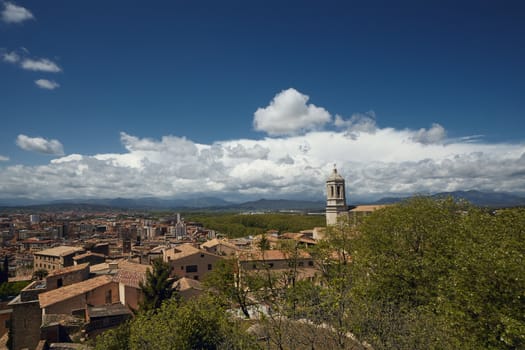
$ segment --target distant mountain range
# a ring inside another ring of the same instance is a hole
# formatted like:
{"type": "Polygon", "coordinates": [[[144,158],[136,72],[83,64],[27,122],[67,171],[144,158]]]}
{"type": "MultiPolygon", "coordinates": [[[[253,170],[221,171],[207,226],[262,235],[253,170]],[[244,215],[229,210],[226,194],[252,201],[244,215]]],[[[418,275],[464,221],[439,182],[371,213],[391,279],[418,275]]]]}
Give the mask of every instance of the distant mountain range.
{"type": "Polygon", "coordinates": [[[180,211],[189,210],[232,211],[268,211],[291,210],[309,211],[312,210],[320,211],[324,210],[325,201],[313,201],[291,200],[280,199],[276,200],[262,199],[255,201],[251,201],[240,203],[231,202],[215,197],[205,197],[189,199],[162,199],[149,197],[132,199],[128,198],[100,199],[77,199],[45,202],[43,201],[33,201],[29,199],[5,200],[0,200],[0,207],[21,208],[39,210],[107,210],[112,208],[117,209],[146,210],[176,210],[180,211]]]}
{"type": "MultiPolygon", "coordinates": [[[[0,207],[20,207],[37,210],[107,210],[112,208],[117,209],[146,210],[176,210],[180,211],[189,210],[242,211],[278,211],[282,210],[317,211],[324,211],[326,201],[322,200],[316,201],[276,199],[266,199],[237,203],[214,197],[203,197],[187,199],[165,199],[150,197],[144,198],[82,199],[76,199],[56,201],[49,201],[26,199],[0,199],[0,207]]],[[[464,199],[477,206],[490,207],[504,207],[525,206],[525,197],[507,193],[470,191],[457,191],[453,192],[440,192],[431,196],[436,198],[451,196],[456,199],[464,199]]],[[[407,197],[386,197],[371,203],[348,203],[351,204],[392,204],[403,200],[407,197]]]]}

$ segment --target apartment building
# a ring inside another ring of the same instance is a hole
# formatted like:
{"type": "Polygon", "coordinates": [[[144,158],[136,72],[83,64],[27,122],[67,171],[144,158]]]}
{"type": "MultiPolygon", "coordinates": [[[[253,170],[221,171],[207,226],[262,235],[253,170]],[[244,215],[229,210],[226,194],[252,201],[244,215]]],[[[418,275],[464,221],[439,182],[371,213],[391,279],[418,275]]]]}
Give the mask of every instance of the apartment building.
{"type": "Polygon", "coordinates": [[[79,247],[64,246],[60,246],[34,253],[34,270],[36,271],[42,269],[44,269],[50,272],[55,270],[74,265],[73,257],[84,252],[84,249],[79,247]]]}
{"type": "Polygon", "coordinates": [[[222,257],[194,247],[190,244],[183,244],[173,248],[165,249],[163,252],[163,259],[170,264],[172,268],[171,272],[171,276],[185,277],[197,280],[201,280],[205,277],[207,273],[211,272],[217,263],[222,257]]]}

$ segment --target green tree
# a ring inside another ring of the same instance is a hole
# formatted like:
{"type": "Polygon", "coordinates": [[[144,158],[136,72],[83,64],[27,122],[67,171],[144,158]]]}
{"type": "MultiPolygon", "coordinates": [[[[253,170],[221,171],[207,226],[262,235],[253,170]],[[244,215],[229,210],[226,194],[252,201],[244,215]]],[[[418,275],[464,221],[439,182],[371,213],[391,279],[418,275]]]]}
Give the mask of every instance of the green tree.
{"type": "Polygon", "coordinates": [[[158,309],[165,300],[171,299],[175,292],[172,286],[174,281],[170,276],[171,266],[166,262],[161,259],[156,259],[152,261],[152,269],[147,269],[145,282],[140,281],[140,288],[143,294],[143,299],[140,305],[140,309],[145,311],[158,309]]]}
{"type": "Polygon", "coordinates": [[[516,349],[525,348],[525,236],[525,209],[512,209],[500,210],[494,215],[478,209],[470,211],[462,220],[462,226],[464,241],[455,259],[456,268],[451,270],[447,281],[443,280],[439,287],[440,301],[437,305],[437,312],[444,317],[453,327],[454,334],[458,337],[468,336],[475,341],[475,345],[490,349],[516,349]]]}
{"type": "Polygon", "coordinates": [[[130,324],[129,349],[135,350],[160,349],[176,349],[180,350],[201,349],[259,349],[255,340],[243,330],[240,322],[230,317],[223,307],[213,298],[206,295],[181,304],[173,300],[164,303],[155,314],[151,311],[140,313],[130,324]]]}
{"type": "Polygon", "coordinates": [[[95,349],[96,350],[130,350],[130,321],[120,325],[117,328],[111,329],[98,336],[97,337],[93,344],[95,349]]]}
{"type": "Polygon", "coordinates": [[[523,293],[525,289],[524,239],[525,211],[521,209],[503,210],[494,215],[490,211],[477,208],[451,199],[436,199],[417,197],[404,202],[375,212],[359,226],[359,233],[352,252],[353,285],[351,293],[352,301],[355,305],[351,328],[362,338],[369,341],[377,349],[399,348],[404,349],[414,348],[513,349],[522,348],[525,343],[525,300],[523,293]]]}
{"type": "Polygon", "coordinates": [[[246,318],[250,318],[249,308],[253,301],[250,297],[253,292],[258,290],[263,287],[263,282],[259,276],[251,274],[243,274],[239,265],[238,259],[234,258],[220,260],[212,272],[208,274],[204,282],[205,285],[211,293],[223,298],[228,306],[239,307],[246,318]]]}

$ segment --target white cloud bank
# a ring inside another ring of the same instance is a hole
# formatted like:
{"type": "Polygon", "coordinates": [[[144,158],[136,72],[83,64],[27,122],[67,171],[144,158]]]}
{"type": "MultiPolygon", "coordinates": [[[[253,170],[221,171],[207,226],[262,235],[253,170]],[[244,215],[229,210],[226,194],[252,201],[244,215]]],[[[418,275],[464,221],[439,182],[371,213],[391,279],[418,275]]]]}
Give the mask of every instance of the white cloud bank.
{"type": "Polygon", "coordinates": [[[52,155],[64,155],[63,145],[57,140],[49,140],[39,137],[31,137],[21,134],[16,138],[16,144],[23,150],[52,155]]]}
{"type": "Polygon", "coordinates": [[[0,155],[0,161],[9,161],[9,157],[0,155]]]}
{"type": "Polygon", "coordinates": [[[27,20],[34,18],[33,14],[28,10],[22,6],[18,6],[10,2],[4,2],[4,9],[1,14],[2,20],[7,23],[20,23],[27,20]]]}
{"type": "MultiPolygon", "coordinates": [[[[229,199],[270,197],[279,198],[322,198],[326,179],[335,163],[347,182],[350,203],[392,195],[405,195],[469,189],[525,193],[525,144],[487,144],[467,138],[447,141],[444,128],[436,124],[427,129],[418,130],[383,128],[376,125],[373,112],[348,118],[335,117],[336,130],[312,130],[298,134],[308,123],[303,124],[288,136],[282,136],[283,129],[279,129],[279,137],[270,136],[260,140],[245,139],[222,141],[206,144],[197,143],[184,137],[164,136],[160,139],[140,138],[123,132],[119,135],[126,152],[89,155],[71,154],[51,160],[49,164],[40,166],[13,165],[0,167],[0,197],[67,198],[96,197],[128,197],[157,196],[161,197],[218,196],[229,199]]],[[[279,105],[280,93],[265,110],[279,105]]],[[[40,151],[46,150],[49,141],[41,139],[40,151]]],[[[269,127],[264,130],[273,135],[277,129],[269,127]]],[[[35,139],[26,137],[27,143],[36,145],[35,139]]],[[[319,118],[326,123],[329,118],[319,118]]]]}
{"type": "Polygon", "coordinates": [[[56,82],[51,80],[43,79],[37,79],[39,80],[35,80],[35,84],[42,89],[53,90],[57,88],[61,86],[56,82]]]}

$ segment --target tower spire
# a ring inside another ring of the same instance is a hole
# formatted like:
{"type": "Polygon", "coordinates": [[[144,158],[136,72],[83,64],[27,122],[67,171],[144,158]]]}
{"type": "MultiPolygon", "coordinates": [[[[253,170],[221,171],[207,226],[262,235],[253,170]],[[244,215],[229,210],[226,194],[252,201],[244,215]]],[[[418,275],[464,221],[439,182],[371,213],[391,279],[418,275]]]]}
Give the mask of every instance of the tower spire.
{"type": "Polygon", "coordinates": [[[334,163],[333,171],[331,175],[326,182],[326,194],[327,198],[326,215],[326,221],[327,225],[333,225],[337,224],[337,220],[338,216],[347,214],[348,210],[346,202],[345,180],[337,171],[336,164],[334,163]]]}

